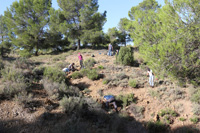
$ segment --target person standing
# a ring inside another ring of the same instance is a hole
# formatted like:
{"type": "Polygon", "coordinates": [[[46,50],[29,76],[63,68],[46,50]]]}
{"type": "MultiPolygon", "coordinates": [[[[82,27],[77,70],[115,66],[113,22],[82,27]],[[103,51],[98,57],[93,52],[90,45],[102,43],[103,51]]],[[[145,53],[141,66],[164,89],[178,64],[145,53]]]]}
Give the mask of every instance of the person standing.
{"type": "Polygon", "coordinates": [[[147,68],[147,73],[149,77],[149,83],[152,88],[154,87],[154,75],[151,69],[149,68],[147,68]]]}
{"type": "Polygon", "coordinates": [[[108,46],[108,55],[111,56],[112,55],[113,45],[112,47],[111,42],[108,46]]]}
{"type": "Polygon", "coordinates": [[[80,68],[81,70],[84,66],[83,65],[83,58],[80,52],[78,55],[78,57],[80,62],[80,66],[81,66],[80,68]]]}

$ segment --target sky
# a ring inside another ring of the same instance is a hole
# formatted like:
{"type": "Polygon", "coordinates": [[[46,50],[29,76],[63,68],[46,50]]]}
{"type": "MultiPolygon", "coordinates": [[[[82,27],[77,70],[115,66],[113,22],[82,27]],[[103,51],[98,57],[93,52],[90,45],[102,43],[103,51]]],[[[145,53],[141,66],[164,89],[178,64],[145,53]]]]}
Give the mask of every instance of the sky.
{"type": "MultiPolygon", "coordinates": [[[[117,27],[119,22],[121,18],[125,18],[123,17],[129,18],[128,15],[129,10],[130,12],[131,7],[136,6],[144,0],[98,0],[99,8],[98,12],[103,13],[105,11],[107,11],[107,21],[104,26],[103,29],[104,32],[107,32],[109,28],[116,27],[117,27]]],[[[0,14],[2,14],[3,15],[5,10],[7,10],[7,6],[9,8],[11,4],[15,1],[20,1],[18,0],[0,0],[0,14]]],[[[57,0],[52,0],[52,6],[56,9],[58,9],[59,8],[57,4],[57,0]]],[[[157,2],[163,6],[164,4],[164,0],[157,0],[157,2]]]]}

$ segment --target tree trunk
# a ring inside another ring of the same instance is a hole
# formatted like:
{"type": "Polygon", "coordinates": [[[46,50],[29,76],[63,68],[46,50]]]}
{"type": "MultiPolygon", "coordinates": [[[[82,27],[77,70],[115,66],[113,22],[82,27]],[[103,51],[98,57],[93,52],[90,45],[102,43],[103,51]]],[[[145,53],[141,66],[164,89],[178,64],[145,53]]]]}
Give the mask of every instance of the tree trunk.
{"type": "Polygon", "coordinates": [[[38,56],[38,52],[39,40],[38,41],[36,45],[35,57],[36,56],[38,56]]]}
{"type": "Polygon", "coordinates": [[[80,39],[78,39],[77,51],[78,50],[80,49],[80,39]]]}

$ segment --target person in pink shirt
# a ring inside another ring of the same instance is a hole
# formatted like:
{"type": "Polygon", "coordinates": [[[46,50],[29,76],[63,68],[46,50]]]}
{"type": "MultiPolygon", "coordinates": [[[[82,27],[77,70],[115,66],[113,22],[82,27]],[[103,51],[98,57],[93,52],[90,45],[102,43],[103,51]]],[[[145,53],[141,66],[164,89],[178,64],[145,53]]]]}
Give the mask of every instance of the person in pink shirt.
{"type": "Polygon", "coordinates": [[[78,55],[78,57],[80,62],[81,70],[84,66],[83,65],[83,58],[80,52],[78,55]]]}

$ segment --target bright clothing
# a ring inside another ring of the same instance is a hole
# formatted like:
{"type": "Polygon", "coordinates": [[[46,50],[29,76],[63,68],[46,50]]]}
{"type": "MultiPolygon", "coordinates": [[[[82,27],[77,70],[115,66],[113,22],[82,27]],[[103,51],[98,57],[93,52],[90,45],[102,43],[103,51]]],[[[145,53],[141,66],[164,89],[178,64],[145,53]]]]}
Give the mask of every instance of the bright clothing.
{"type": "Polygon", "coordinates": [[[82,55],[80,55],[78,56],[79,60],[83,60],[83,59],[82,55]]]}
{"type": "Polygon", "coordinates": [[[147,71],[149,75],[149,83],[152,88],[154,85],[154,83],[153,79],[154,81],[154,76],[152,70],[148,71],[147,71]]]}

